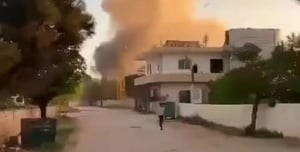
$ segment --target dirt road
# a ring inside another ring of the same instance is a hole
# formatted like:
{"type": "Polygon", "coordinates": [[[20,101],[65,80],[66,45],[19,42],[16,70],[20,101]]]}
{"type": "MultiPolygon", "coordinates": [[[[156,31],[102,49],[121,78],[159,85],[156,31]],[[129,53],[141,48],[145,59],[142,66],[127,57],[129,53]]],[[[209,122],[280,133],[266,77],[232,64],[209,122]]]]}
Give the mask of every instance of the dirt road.
{"type": "Polygon", "coordinates": [[[78,141],[77,146],[72,148],[70,151],[74,152],[231,152],[235,151],[246,152],[300,152],[300,145],[289,141],[283,140],[243,138],[225,135],[221,133],[203,128],[199,126],[189,125],[178,122],[167,122],[164,131],[160,131],[157,122],[157,118],[152,115],[141,115],[130,110],[90,108],[81,108],[81,112],[72,116],[77,117],[80,128],[80,130],[77,136],[78,141]]]}

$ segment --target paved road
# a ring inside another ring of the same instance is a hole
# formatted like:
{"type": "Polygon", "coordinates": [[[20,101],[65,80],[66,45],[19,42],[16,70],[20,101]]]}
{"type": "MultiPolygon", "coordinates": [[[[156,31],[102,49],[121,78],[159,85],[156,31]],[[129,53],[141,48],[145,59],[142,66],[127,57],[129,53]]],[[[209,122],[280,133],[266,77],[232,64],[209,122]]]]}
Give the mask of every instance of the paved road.
{"type": "Polygon", "coordinates": [[[130,110],[90,108],[81,108],[82,112],[75,114],[79,121],[79,124],[81,129],[77,136],[78,142],[76,147],[69,151],[76,152],[231,152],[235,151],[248,152],[300,152],[300,146],[294,143],[282,140],[267,140],[247,138],[243,138],[225,135],[221,133],[203,128],[199,126],[189,125],[178,122],[167,122],[164,131],[161,132],[157,124],[157,118],[152,115],[140,115],[130,110]]]}

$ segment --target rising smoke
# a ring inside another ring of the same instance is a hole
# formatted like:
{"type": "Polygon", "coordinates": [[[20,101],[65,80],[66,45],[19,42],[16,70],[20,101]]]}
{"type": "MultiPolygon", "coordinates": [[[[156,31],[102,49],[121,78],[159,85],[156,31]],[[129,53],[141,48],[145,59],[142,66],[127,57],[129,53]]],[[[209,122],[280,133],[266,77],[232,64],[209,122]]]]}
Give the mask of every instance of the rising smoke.
{"type": "Polygon", "coordinates": [[[204,36],[208,35],[209,38],[208,43],[209,46],[221,46],[224,41],[224,33],[225,29],[223,24],[213,20],[200,20],[195,17],[199,0],[104,0],[102,7],[110,16],[111,20],[111,28],[114,33],[114,37],[109,41],[100,45],[96,50],[94,56],[97,70],[103,75],[107,75],[121,71],[121,74],[126,74],[131,72],[136,69],[134,61],[135,57],[142,52],[149,51],[151,47],[167,40],[195,40],[202,41],[204,36]]]}

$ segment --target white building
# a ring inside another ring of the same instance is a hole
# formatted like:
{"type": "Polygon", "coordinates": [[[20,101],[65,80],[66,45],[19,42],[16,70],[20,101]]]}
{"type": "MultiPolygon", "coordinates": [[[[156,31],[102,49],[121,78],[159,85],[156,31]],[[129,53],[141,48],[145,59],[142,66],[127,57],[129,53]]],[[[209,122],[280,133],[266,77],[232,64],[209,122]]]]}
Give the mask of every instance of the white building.
{"type": "Polygon", "coordinates": [[[166,100],[167,101],[189,103],[195,103],[199,104],[204,103],[209,103],[209,96],[210,94],[209,83],[221,77],[223,74],[232,69],[243,65],[231,56],[229,47],[240,47],[247,43],[253,43],[262,49],[261,55],[263,58],[267,58],[271,56],[271,53],[279,41],[279,30],[265,29],[233,29],[226,32],[226,38],[225,47],[203,47],[196,41],[167,41],[163,46],[154,48],[150,52],[139,57],[138,59],[146,62],[145,69],[145,76],[135,79],[135,85],[140,88],[141,93],[139,97],[137,97],[137,103],[142,103],[145,109],[149,110],[151,102],[166,100]],[[191,69],[195,69],[196,71],[193,80],[192,78],[191,69]]]}
{"type": "Polygon", "coordinates": [[[218,48],[206,48],[196,45],[199,43],[197,42],[167,41],[165,46],[155,48],[149,53],[139,57],[139,60],[143,60],[147,63],[146,65],[145,76],[135,79],[135,86],[148,86],[144,91],[148,91],[147,98],[142,98],[143,102],[159,101],[163,100],[176,102],[191,103],[208,103],[209,93],[209,88],[208,86],[209,82],[213,81],[222,76],[223,73],[229,70],[228,56],[222,47],[218,48]],[[192,82],[191,68],[193,67],[197,70],[194,76],[194,81],[192,82]]]}

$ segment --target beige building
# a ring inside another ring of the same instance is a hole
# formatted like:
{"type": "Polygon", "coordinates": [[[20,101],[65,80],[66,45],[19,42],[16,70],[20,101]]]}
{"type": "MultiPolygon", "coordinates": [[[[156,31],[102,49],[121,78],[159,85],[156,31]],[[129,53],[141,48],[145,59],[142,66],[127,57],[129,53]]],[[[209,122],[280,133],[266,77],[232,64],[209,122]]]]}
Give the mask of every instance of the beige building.
{"type": "Polygon", "coordinates": [[[232,69],[243,66],[243,64],[233,57],[230,53],[233,47],[240,47],[247,43],[253,43],[262,49],[261,54],[262,58],[269,58],[273,50],[279,42],[279,30],[275,29],[251,29],[232,29],[226,32],[226,41],[224,47],[206,47],[202,45],[197,41],[174,41],[172,40],[166,41],[166,43],[159,47],[155,47],[148,53],[140,55],[138,59],[146,62],[144,76],[135,79],[135,86],[140,87],[140,96],[136,98],[137,104],[147,111],[150,110],[150,103],[157,101],[169,101],[179,103],[191,103],[198,104],[209,103],[210,92],[209,83],[220,78],[224,74],[232,69]],[[195,71],[195,73],[192,78],[192,71],[195,71]]]}
{"type": "MultiPolygon", "coordinates": [[[[139,87],[143,86],[147,93],[142,95],[141,98],[137,98],[140,102],[149,103],[159,101],[168,101],[186,103],[208,103],[210,90],[208,86],[209,82],[213,81],[221,77],[225,72],[229,70],[229,54],[221,47],[202,47],[196,42],[172,41],[167,41],[165,45],[160,47],[154,48],[150,53],[144,54],[137,59],[146,61],[146,66],[144,76],[135,79],[135,85],[139,87]],[[193,79],[191,70],[193,66],[195,73],[193,79]]],[[[150,107],[144,108],[149,110],[150,107]]],[[[149,107],[149,104],[145,105],[149,107]]]]}

